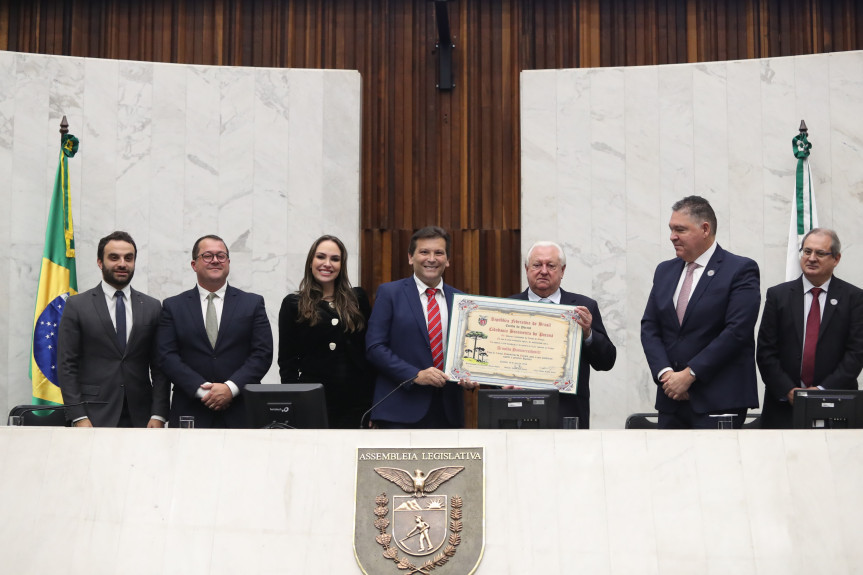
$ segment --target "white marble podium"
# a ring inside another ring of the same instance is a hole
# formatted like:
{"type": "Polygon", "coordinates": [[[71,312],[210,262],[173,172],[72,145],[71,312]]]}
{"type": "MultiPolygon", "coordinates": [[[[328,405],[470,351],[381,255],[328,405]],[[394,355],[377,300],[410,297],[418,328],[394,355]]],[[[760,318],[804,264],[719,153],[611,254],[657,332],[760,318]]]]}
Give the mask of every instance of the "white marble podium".
{"type": "Polygon", "coordinates": [[[863,431],[708,431],[704,432],[612,431],[335,431],[102,430],[1,427],[0,432],[0,536],[2,572],[20,575],[53,573],[300,574],[361,573],[352,552],[356,447],[485,447],[486,523],[484,555],[476,574],[584,573],[589,574],[799,574],[860,572],[863,556],[858,526],[862,512],[863,431]]]}

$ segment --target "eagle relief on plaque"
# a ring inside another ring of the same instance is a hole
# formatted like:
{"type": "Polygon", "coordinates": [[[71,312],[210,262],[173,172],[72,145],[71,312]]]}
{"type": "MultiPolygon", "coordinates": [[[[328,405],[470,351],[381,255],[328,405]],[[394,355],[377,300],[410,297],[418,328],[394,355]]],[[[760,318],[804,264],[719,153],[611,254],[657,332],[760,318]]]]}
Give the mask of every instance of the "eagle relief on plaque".
{"type": "Polygon", "coordinates": [[[376,575],[389,573],[457,575],[472,574],[479,564],[484,549],[484,452],[481,448],[358,448],[357,459],[354,546],[355,555],[363,573],[376,575]]]}

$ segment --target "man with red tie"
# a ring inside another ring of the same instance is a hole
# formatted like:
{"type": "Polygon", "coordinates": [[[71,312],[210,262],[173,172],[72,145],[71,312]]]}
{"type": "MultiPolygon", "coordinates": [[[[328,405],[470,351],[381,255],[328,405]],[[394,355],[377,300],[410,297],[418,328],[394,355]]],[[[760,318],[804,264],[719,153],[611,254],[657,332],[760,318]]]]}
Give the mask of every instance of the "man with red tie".
{"type": "Polygon", "coordinates": [[[659,264],[656,269],[653,284],[641,323],[641,340],[652,378],[657,385],[656,408],[659,413],[658,427],[663,429],[717,428],[715,415],[732,414],[735,429],[742,426],[747,410],[758,406],[754,332],[760,305],[760,286],[758,266],[753,260],[727,252],[716,241],[716,216],[708,201],[698,196],[690,196],[674,203],[669,223],[670,237],[677,257],[659,264]]]}
{"type": "Polygon", "coordinates": [[[834,276],[833,272],[841,258],[841,244],[834,230],[814,228],[804,236],[800,253],[801,275],[798,279],[771,287],[767,292],[765,307],[758,334],[757,362],[765,387],[765,392],[761,423],[762,428],[792,428],[794,390],[812,387],[824,389],[858,389],[857,378],[863,369],[863,290],[834,276]]]}
{"type": "Polygon", "coordinates": [[[443,274],[448,265],[452,238],[443,228],[430,226],[413,233],[409,247],[409,262],[415,271],[411,277],[381,285],[378,289],[366,336],[367,358],[378,370],[371,419],[378,428],[456,428],[464,426],[464,406],[462,388],[472,389],[477,385],[470,381],[451,382],[449,376],[443,372],[448,323],[454,293],[461,293],[442,281],[443,274]]]}

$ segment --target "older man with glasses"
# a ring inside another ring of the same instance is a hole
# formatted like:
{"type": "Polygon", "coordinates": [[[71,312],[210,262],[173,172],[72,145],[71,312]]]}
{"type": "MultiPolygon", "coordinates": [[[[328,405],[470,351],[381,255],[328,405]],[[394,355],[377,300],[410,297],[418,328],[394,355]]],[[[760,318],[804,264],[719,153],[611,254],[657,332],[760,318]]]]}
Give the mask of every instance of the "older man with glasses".
{"type": "Polygon", "coordinates": [[[841,245],[835,230],[814,228],[804,236],[800,252],[801,277],[768,289],[758,336],[756,359],[765,387],[761,424],[762,428],[791,428],[794,394],[797,389],[858,389],[857,378],[863,369],[863,290],[832,275],[841,258],[841,245]]]}
{"type": "Polygon", "coordinates": [[[579,317],[577,321],[582,330],[582,346],[576,394],[560,394],[560,419],[567,417],[579,417],[579,427],[589,428],[590,408],[589,400],[590,396],[589,384],[590,368],[600,371],[610,370],[616,362],[616,348],[608,336],[596,301],[583,295],[566,291],[560,288],[566,267],[566,259],[562,248],[556,243],[549,241],[536,242],[530,249],[524,262],[529,287],[523,292],[510,296],[516,299],[576,306],[579,317]]]}

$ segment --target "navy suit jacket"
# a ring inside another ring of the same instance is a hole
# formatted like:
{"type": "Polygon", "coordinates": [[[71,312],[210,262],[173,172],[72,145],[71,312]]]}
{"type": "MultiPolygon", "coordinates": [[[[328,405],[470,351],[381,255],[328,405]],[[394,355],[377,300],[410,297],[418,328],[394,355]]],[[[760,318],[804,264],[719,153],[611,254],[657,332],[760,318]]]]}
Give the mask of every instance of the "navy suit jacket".
{"type": "Polygon", "coordinates": [[[702,413],[758,407],[754,330],[760,306],[760,283],[758,266],[753,260],[733,254],[718,246],[708,263],[691,295],[682,324],[678,322],[673,296],[685,264],[679,257],[657,265],[652,287],[641,323],[641,340],[652,377],[657,385],[656,410],[673,413],[681,403],[666,397],[656,375],[666,366],[678,371],[689,366],[697,377],[689,390],[690,404],[694,412],[702,413]]]}
{"type": "MultiPolygon", "coordinates": [[[[765,387],[761,424],[763,428],[792,428],[792,406],[786,399],[790,389],[801,386],[800,376],[802,361],[804,333],[804,295],[802,278],[769,287],[758,335],[757,362],[765,387]]],[[[863,368],[863,290],[833,276],[826,296],[816,348],[814,379],[813,384],[827,389],[858,389],[857,378],[863,368]]]]}
{"type": "Polygon", "coordinates": [[[124,398],[127,403],[130,418],[134,427],[146,427],[152,415],[168,418],[170,384],[157,367],[155,338],[160,315],[160,301],[131,288],[132,329],[124,352],[119,347],[103,289],[101,283],[94,288],[69,298],[59,326],[58,341],[58,375],[64,403],[71,404],[86,401],[103,401],[107,403],[66,408],[66,418],[71,421],[87,416],[95,427],[116,427],[120,420],[124,398]]]}
{"type": "MultiPolygon", "coordinates": [[[[378,370],[373,400],[376,404],[402,382],[414,378],[422,370],[433,366],[433,362],[426,320],[415,280],[411,277],[380,285],[378,289],[366,335],[367,360],[378,370]]],[[[435,387],[409,383],[373,410],[370,418],[399,423],[416,423],[428,413],[435,387]]],[[[446,418],[453,427],[464,427],[464,401],[462,388],[454,383],[448,383],[443,389],[443,399],[446,418]]],[[[445,283],[443,289],[451,319],[453,294],[460,292],[445,283]]]]}
{"type": "MultiPolygon", "coordinates": [[[[579,427],[584,428],[589,428],[590,409],[589,401],[590,393],[589,384],[591,367],[599,371],[608,371],[614,366],[616,359],[616,348],[608,336],[596,301],[580,294],[565,291],[561,289],[561,297],[560,304],[587,307],[592,317],[591,329],[592,335],[591,345],[582,344],[581,356],[577,384],[577,390],[575,395],[565,393],[559,395],[559,408],[561,420],[565,417],[579,417],[579,427]]],[[[528,290],[509,297],[515,299],[528,300],[528,290]]]]}
{"type": "Polygon", "coordinates": [[[174,386],[174,391],[170,413],[170,426],[177,426],[180,415],[194,415],[196,427],[211,427],[217,413],[221,415],[227,427],[240,428],[247,426],[242,390],[248,383],[260,383],[272,364],[273,348],[272,332],[262,296],[242,291],[229,285],[226,290],[215,350],[207,337],[198,287],[164,300],[157,337],[160,366],[174,386]],[[222,383],[229,380],[236,384],[241,393],[233,399],[229,408],[221,412],[215,412],[206,407],[196,395],[198,389],[205,381],[222,383]]]}

